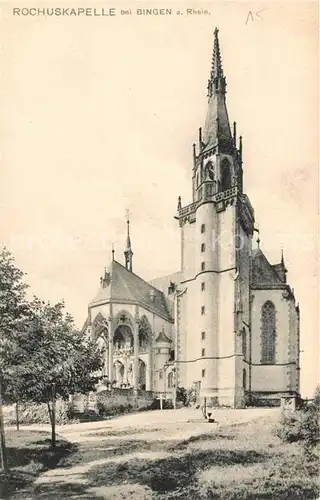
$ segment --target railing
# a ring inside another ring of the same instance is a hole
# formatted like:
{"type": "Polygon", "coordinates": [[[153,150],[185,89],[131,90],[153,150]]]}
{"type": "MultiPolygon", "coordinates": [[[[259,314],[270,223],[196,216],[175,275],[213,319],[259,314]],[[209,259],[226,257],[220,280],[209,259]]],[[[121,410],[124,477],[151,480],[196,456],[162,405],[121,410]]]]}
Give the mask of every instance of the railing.
{"type": "Polygon", "coordinates": [[[134,351],[133,347],[129,348],[123,348],[115,349],[113,352],[114,355],[117,356],[126,356],[131,355],[135,352],[134,351]]]}
{"type": "Polygon", "coordinates": [[[186,206],[181,208],[178,213],[179,213],[179,217],[185,217],[195,212],[200,205],[205,201],[209,201],[218,202],[224,200],[225,200],[236,195],[237,193],[237,187],[235,186],[225,191],[221,192],[220,192],[210,196],[205,196],[200,200],[196,202],[194,202],[186,206]]]}

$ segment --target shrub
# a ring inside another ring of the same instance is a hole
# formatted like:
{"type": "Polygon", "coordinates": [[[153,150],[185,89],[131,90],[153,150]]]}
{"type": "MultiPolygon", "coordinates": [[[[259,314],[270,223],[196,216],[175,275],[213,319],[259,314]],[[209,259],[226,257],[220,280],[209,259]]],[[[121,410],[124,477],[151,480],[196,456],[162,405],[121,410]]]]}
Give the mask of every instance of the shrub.
{"type": "Polygon", "coordinates": [[[173,402],[170,400],[164,400],[163,403],[163,409],[173,409],[173,402]]]}
{"type": "Polygon", "coordinates": [[[187,404],[187,391],[185,388],[181,387],[177,387],[176,396],[176,401],[178,402],[182,402],[185,407],[187,404]]]}
{"type": "Polygon", "coordinates": [[[320,386],[317,386],[314,396],[313,402],[313,406],[319,411],[320,411],[320,386]]]}
{"type": "MultiPolygon", "coordinates": [[[[19,423],[24,425],[37,424],[49,424],[50,422],[48,410],[47,405],[43,403],[39,404],[35,403],[23,403],[19,405],[19,423]]],[[[62,400],[58,399],[56,402],[56,424],[61,425],[69,423],[74,421],[74,419],[68,403],[62,400]]],[[[16,417],[12,415],[6,422],[13,425],[16,423],[16,417]]]]}
{"type": "Polygon", "coordinates": [[[307,450],[315,446],[319,441],[319,433],[320,429],[319,424],[319,413],[316,407],[310,407],[294,412],[282,415],[279,428],[277,430],[277,436],[284,441],[289,442],[296,442],[300,441],[307,450]]]}
{"type": "Polygon", "coordinates": [[[176,398],[177,402],[181,402],[184,406],[188,406],[192,403],[196,403],[196,391],[194,387],[189,387],[191,388],[186,389],[182,387],[177,387],[177,393],[176,398]]]}

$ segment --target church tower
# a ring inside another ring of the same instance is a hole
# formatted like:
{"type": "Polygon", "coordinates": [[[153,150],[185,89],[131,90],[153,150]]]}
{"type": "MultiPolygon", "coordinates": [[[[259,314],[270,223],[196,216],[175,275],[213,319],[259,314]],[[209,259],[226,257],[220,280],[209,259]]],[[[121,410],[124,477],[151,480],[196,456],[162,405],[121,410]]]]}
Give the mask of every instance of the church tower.
{"type": "Polygon", "coordinates": [[[243,192],[242,138],[237,139],[235,122],[231,133],[226,103],[226,80],[223,69],[217,27],[214,32],[212,63],[207,90],[208,104],[205,126],[199,129],[199,143],[193,147],[192,190],[193,202],[184,207],[179,198],[177,218],[181,229],[181,270],[183,274],[182,285],[188,288],[181,315],[186,319],[178,328],[186,334],[181,356],[186,366],[184,370],[186,387],[196,383],[200,389],[200,398],[206,398],[208,404],[242,407],[244,403],[244,387],[247,383],[243,362],[244,356],[243,347],[249,341],[250,309],[250,269],[251,245],[254,223],[254,213],[248,198],[243,192]]]}

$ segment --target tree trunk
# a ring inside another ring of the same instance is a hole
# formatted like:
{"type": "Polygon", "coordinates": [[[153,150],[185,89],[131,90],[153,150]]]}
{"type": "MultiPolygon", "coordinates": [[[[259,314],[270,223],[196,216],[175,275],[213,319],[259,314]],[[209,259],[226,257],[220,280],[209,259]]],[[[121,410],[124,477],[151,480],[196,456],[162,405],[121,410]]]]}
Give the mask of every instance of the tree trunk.
{"type": "Polygon", "coordinates": [[[16,418],[16,428],[18,432],[19,430],[19,404],[17,401],[15,406],[16,418]]]}
{"type": "Polygon", "coordinates": [[[50,421],[51,427],[51,447],[55,449],[56,443],[55,424],[55,398],[54,389],[52,389],[52,408],[50,407],[50,403],[48,400],[47,405],[50,421]]]}
{"type": "Polygon", "coordinates": [[[52,448],[55,448],[56,444],[56,435],[55,431],[56,417],[56,398],[55,389],[55,385],[53,382],[52,387],[52,420],[51,424],[52,430],[51,444],[52,448]]]}
{"type": "Polygon", "coordinates": [[[0,372],[0,449],[1,467],[4,472],[7,472],[8,470],[7,454],[5,440],[4,421],[3,417],[2,404],[2,375],[0,372]]]}

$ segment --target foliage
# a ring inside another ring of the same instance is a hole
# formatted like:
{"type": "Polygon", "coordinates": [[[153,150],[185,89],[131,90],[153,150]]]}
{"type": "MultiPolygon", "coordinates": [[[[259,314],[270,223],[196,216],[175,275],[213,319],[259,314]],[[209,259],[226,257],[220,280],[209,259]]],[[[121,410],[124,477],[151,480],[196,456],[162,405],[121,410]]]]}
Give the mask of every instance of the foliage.
{"type": "Polygon", "coordinates": [[[65,305],[63,301],[53,304],[41,300],[35,297],[31,302],[26,300],[26,292],[27,286],[23,281],[24,273],[16,267],[13,256],[6,248],[0,251],[0,340],[1,376],[3,387],[3,398],[6,403],[31,401],[37,403],[47,403],[52,429],[52,436],[54,436],[54,413],[49,402],[57,397],[64,399],[75,392],[84,393],[94,390],[99,377],[94,375],[102,366],[102,357],[99,348],[75,327],[73,319],[65,310],[65,305]]]}
{"type": "Polygon", "coordinates": [[[182,387],[178,387],[177,390],[177,402],[182,402],[184,406],[188,406],[192,403],[196,402],[196,392],[195,387],[190,387],[186,389],[182,387]]]}
{"type": "Polygon", "coordinates": [[[320,388],[319,384],[316,388],[313,401],[313,406],[318,409],[319,412],[320,410],[320,388]]]}
{"type": "Polygon", "coordinates": [[[22,350],[18,340],[24,329],[29,312],[29,308],[26,296],[27,285],[23,281],[24,273],[16,267],[14,258],[10,252],[4,247],[0,252],[0,349],[1,369],[4,373],[10,365],[14,362],[18,364],[21,360],[22,354],[22,350]]]}
{"type": "MultiPolygon", "coordinates": [[[[38,404],[36,403],[31,403],[23,403],[19,405],[19,423],[24,425],[37,424],[49,424],[50,422],[47,405],[43,403],[38,404]]],[[[62,425],[75,422],[76,420],[73,415],[69,404],[59,398],[56,402],[56,425],[62,425]]],[[[14,425],[16,421],[15,416],[11,415],[5,420],[8,425],[14,425]]]]}
{"type": "Polygon", "coordinates": [[[290,442],[301,442],[307,452],[311,450],[320,442],[320,424],[319,401],[319,388],[317,388],[314,400],[311,404],[302,406],[301,409],[294,412],[287,413],[283,413],[281,418],[280,425],[277,429],[277,434],[283,441],[290,442]]]}
{"type": "Polygon", "coordinates": [[[112,416],[119,415],[132,412],[134,410],[133,406],[129,403],[124,404],[120,404],[116,402],[110,401],[109,403],[101,402],[103,401],[98,401],[97,405],[99,414],[101,416],[112,416]]]}
{"type": "Polygon", "coordinates": [[[178,402],[182,402],[185,407],[187,404],[187,391],[185,388],[181,387],[177,387],[176,396],[177,403],[178,402]]]}
{"type": "Polygon", "coordinates": [[[16,335],[16,348],[12,353],[10,365],[4,373],[5,398],[11,401],[18,397],[19,401],[47,402],[51,400],[53,383],[57,397],[66,399],[68,395],[77,392],[86,393],[94,389],[98,378],[92,374],[101,368],[102,362],[100,352],[95,344],[86,338],[84,334],[76,330],[72,317],[65,310],[65,305],[63,301],[53,305],[35,298],[29,305],[29,313],[24,325],[24,330],[16,335]]]}
{"type": "Polygon", "coordinates": [[[319,439],[319,421],[318,414],[312,408],[307,410],[302,410],[282,415],[279,428],[277,430],[277,434],[283,441],[290,442],[295,442],[299,441],[303,442],[307,447],[315,445],[319,439]]]}
{"type": "Polygon", "coordinates": [[[197,399],[197,395],[196,390],[194,386],[187,388],[187,404],[195,403],[197,399]]]}

